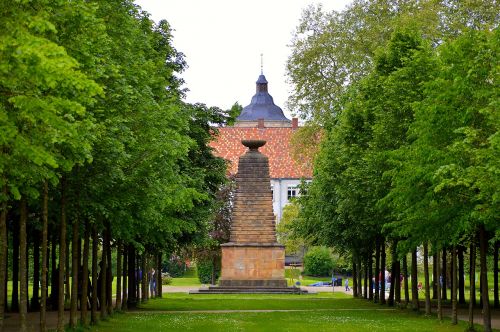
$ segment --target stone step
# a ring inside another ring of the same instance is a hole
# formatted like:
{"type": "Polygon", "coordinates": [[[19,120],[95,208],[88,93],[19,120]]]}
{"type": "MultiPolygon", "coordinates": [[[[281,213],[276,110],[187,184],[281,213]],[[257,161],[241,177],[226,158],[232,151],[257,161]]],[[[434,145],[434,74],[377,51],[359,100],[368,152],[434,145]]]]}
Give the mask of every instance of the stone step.
{"type": "Polygon", "coordinates": [[[244,226],[236,226],[231,228],[231,231],[238,232],[267,232],[275,232],[275,228],[274,225],[265,225],[263,226],[258,227],[244,226]]]}
{"type": "Polygon", "coordinates": [[[246,243],[263,244],[276,243],[276,237],[274,236],[236,236],[236,235],[230,237],[230,241],[236,243],[246,243]]]}
{"type": "Polygon", "coordinates": [[[201,288],[197,290],[191,291],[190,290],[190,294],[267,294],[305,294],[309,292],[307,290],[293,287],[279,288],[263,288],[241,287],[216,287],[212,286],[208,288],[201,288]]]}
{"type": "Polygon", "coordinates": [[[244,225],[248,224],[255,225],[263,225],[274,224],[274,216],[269,216],[265,217],[261,216],[249,216],[251,217],[243,216],[233,216],[233,225],[244,225]]]}
{"type": "Polygon", "coordinates": [[[274,231],[270,231],[268,232],[234,232],[231,234],[231,238],[255,238],[259,240],[274,238],[276,236],[274,231]]]}
{"type": "MultiPolygon", "coordinates": [[[[251,219],[260,218],[270,218],[274,219],[274,215],[275,214],[270,211],[266,211],[266,209],[264,209],[260,211],[253,211],[249,210],[247,211],[243,209],[235,209],[233,213],[233,217],[242,217],[251,219]]],[[[271,209],[269,207],[267,210],[271,209]]]]}
{"type": "Polygon", "coordinates": [[[237,238],[246,237],[244,238],[251,237],[261,238],[268,237],[275,237],[275,231],[273,230],[269,230],[267,231],[235,231],[231,234],[231,238],[237,238]]]}

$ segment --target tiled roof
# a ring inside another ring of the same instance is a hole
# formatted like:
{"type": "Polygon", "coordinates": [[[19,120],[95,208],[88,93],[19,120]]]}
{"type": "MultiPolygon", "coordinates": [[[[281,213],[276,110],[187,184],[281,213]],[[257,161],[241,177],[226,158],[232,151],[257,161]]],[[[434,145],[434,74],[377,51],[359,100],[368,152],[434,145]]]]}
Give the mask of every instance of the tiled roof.
{"type": "Polygon", "coordinates": [[[271,178],[290,178],[294,179],[305,178],[312,178],[312,169],[300,165],[293,160],[290,149],[290,140],[294,131],[291,127],[272,128],[242,127],[224,127],[219,129],[219,136],[213,141],[209,145],[214,148],[215,154],[228,160],[231,162],[230,173],[234,174],[237,172],[238,158],[246,152],[246,147],[241,144],[241,140],[248,139],[262,139],[267,141],[266,145],[258,150],[266,155],[269,159],[271,178]]]}

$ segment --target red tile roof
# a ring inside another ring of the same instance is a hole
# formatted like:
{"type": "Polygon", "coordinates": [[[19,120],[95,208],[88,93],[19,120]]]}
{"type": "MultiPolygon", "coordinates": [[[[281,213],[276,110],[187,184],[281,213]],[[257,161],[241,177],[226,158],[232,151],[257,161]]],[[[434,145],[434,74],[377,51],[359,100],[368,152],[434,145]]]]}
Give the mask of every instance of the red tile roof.
{"type": "Polygon", "coordinates": [[[262,139],[267,141],[266,145],[258,150],[266,155],[269,159],[271,178],[290,178],[294,179],[305,178],[312,178],[312,169],[300,165],[292,158],[290,148],[290,140],[294,131],[291,127],[274,128],[238,127],[224,127],[219,129],[219,136],[213,141],[209,145],[214,148],[215,154],[228,160],[231,162],[230,173],[233,174],[237,173],[238,158],[246,152],[246,147],[241,144],[241,140],[248,139],[262,139]]]}

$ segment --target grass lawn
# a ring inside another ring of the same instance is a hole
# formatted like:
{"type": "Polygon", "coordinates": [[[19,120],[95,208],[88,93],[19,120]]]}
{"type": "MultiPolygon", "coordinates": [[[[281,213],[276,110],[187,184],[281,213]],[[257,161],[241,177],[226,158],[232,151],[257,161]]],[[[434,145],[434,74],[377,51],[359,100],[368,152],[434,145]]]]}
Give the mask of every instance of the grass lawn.
{"type": "Polygon", "coordinates": [[[168,286],[200,286],[201,284],[198,278],[197,273],[195,268],[190,268],[189,267],[182,277],[172,278],[172,283],[168,286]]]}
{"type": "Polygon", "coordinates": [[[466,324],[462,322],[454,327],[447,318],[441,323],[434,317],[415,314],[408,310],[390,309],[339,293],[325,293],[310,295],[254,295],[250,294],[234,295],[208,295],[164,294],[165,298],[152,300],[140,306],[140,311],[118,314],[92,328],[91,331],[205,331],[336,331],[464,331],[466,324]],[[263,310],[242,312],[237,310],[263,310]],[[265,311],[267,310],[284,310],[282,311],[265,311]]]}

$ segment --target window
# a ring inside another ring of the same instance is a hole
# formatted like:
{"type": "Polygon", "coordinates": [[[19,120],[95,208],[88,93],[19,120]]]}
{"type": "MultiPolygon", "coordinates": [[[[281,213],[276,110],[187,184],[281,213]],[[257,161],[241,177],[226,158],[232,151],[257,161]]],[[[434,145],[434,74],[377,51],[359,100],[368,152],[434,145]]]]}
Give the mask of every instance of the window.
{"type": "Polygon", "coordinates": [[[275,185],[271,184],[271,189],[272,199],[273,203],[275,201],[274,196],[274,186],[275,185]]]}
{"type": "Polygon", "coordinates": [[[298,193],[298,188],[294,186],[288,186],[287,195],[287,199],[290,200],[292,198],[296,197],[298,193]]]}

